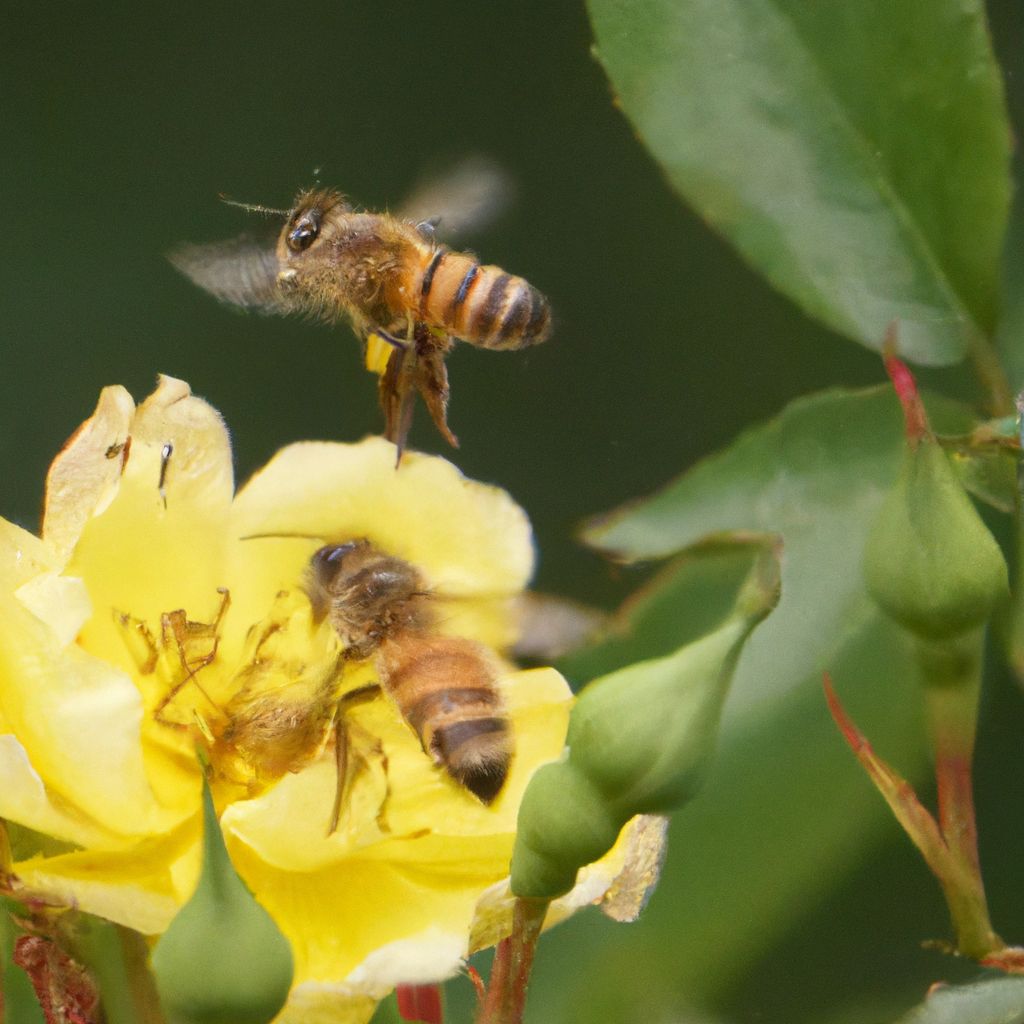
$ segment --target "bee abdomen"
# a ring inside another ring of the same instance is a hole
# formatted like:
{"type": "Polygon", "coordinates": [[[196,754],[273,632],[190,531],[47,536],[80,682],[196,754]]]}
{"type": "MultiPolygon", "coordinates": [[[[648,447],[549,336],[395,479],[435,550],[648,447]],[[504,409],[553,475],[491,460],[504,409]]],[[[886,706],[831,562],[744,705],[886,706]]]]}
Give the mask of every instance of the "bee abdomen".
{"type": "Polygon", "coordinates": [[[470,256],[441,249],[435,252],[425,269],[421,289],[421,313],[428,322],[439,325],[452,334],[480,347],[499,349],[515,349],[538,343],[546,339],[550,332],[550,308],[545,297],[522,278],[507,273],[497,266],[477,264],[470,256]]]}
{"type": "Polygon", "coordinates": [[[488,805],[496,798],[506,779],[513,749],[512,733],[488,658],[483,650],[470,641],[454,638],[435,637],[417,644],[414,649],[381,650],[386,663],[387,687],[406,720],[418,735],[424,748],[459,783],[488,805]]]}

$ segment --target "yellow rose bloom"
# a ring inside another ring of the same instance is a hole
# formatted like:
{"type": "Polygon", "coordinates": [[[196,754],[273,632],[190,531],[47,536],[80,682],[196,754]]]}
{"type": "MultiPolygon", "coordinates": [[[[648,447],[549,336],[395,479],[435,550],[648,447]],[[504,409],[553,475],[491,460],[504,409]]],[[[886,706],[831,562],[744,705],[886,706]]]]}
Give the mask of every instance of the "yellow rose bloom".
{"type": "MultiPolygon", "coordinates": [[[[154,394],[137,407],[123,387],[104,388],[96,410],[55,459],[48,476],[41,539],[0,519],[0,817],[13,824],[14,873],[20,886],[152,936],[162,932],[196,886],[200,852],[202,772],[195,747],[204,752],[226,842],[235,868],[293,945],[295,985],[281,1021],[364,1021],[393,985],[435,982],[455,973],[473,948],[495,941],[508,927],[507,877],[519,802],[533,769],[562,752],[572,695],[555,670],[518,671],[506,663],[499,684],[514,735],[515,755],[499,797],[487,807],[435,765],[393,703],[381,695],[343,708],[348,757],[337,828],[329,829],[339,781],[332,723],[340,695],[375,680],[374,664],[339,661],[339,639],[329,622],[315,616],[303,586],[311,555],[324,544],[363,539],[414,566],[444,605],[440,631],[479,642],[500,654],[516,636],[510,601],[524,588],[534,566],[530,527],[522,510],[500,489],[468,481],[444,459],[407,453],[396,470],[394,446],[374,437],[357,444],[301,443],[284,448],[235,495],[228,433],[218,413],[179,381],[162,376],[154,394]],[[240,709],[256,706],[273,725],[263,745],[238,740],[240,709]]],[[[620,850],[582,876],[579,887],[552,911],[552,921],[604,894],[624,861],[620,850]]]]}

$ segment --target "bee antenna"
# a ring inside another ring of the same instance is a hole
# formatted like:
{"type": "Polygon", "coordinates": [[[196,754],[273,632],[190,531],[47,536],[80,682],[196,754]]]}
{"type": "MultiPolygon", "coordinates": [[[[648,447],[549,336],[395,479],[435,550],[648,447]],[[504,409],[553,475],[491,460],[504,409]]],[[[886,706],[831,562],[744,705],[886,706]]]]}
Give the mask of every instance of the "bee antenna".
{"type": "Polygon", "coordinates": [[[243,540],[266,539],[304,539],[320,541],[326,543],[326,538],[321,535],[317,535],[304,533],[280,532],[272,532],[268,533],[260,533],[245,535],[238,539],[243,540]]]}
{"type": "Polygon", "coordinates": [[[258,204],[253,204],[237,201],[232,199],[224,193],[219,193],[218,198],[227,205],[255,213],[287,217],[291,211],[282,209],[273,208],[258,204]]]}

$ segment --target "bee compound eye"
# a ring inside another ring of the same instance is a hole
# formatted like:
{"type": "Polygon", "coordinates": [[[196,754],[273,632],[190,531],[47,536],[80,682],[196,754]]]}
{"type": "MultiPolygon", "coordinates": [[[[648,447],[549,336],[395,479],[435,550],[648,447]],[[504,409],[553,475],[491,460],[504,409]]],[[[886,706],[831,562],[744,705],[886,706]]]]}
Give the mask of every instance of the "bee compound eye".
{"type": "Polygon", "coordinates": [[[307,249],[317,239],[320,229],[320,217],[318,212],[313,209],[296,216],[286,237],[286,241],[289,249],[294,252],[301,252],[307,249]]]}
{"type": "Polygon", "coordinates": [[[344,562],[345,557],[358,547],[356,542],[348,542],[341,544],[333,544],[322,547],[315,552],[311,560],[311,565],[314,572],[319,579],[326,580],[331,578],[338,573],[344,562]]]}

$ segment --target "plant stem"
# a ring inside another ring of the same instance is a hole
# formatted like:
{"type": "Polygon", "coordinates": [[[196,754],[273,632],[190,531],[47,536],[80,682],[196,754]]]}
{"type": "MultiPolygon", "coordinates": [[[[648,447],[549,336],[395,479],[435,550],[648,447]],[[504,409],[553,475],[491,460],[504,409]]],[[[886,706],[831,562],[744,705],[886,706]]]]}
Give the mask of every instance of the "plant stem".
{"type": "Polygon", "coordinates": [[[549,904],[547,900],[518,898],[514,906],[512,933],[498,945],[487,993],[478,1013],[477,1024],[521,1024],[525,1005],[527,987],[537,942],[549,904]]]}
{"type": "Polygon", "coordinates": [[[978,959],[1004,946],[990,922],[978,857],[977,832],[972,783],[972,767],[981,680],[984,631],[980,630],[958,639],[939,643],[918,642],[918,659],[923,672],[925,708],[934,760],[937,789],[939,827],[950,857],[950,869],[940,878],[957,934],[958,948],[962,954],[978,959]]]}
{"type": "Polygon", "coordinates": [[[979,331],[972,334],[969,355],[976,376],[985,393],[987,409],[993,417],[1010,415],[1014,409],[1013,395],[1004,369],[993,346],[988,338],[979,331]]]}

